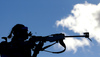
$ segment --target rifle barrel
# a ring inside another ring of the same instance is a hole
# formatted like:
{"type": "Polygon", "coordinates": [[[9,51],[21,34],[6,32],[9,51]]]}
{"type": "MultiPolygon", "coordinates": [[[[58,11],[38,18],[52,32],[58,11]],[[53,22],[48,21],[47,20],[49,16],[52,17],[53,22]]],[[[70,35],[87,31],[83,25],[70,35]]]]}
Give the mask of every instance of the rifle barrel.
{"type": "Polygon", "coordinates": [[[67,37],[85,37],[85,35],[81,35],[79,36],[64,36],[67,37]]]}
{"type": "Polygon", "coordinates": [[[81,35],[79,36],[64,36],[67,37],[83,37],[88,38],[92,43],[92,40],[88,37],[85,35],[81,35]]]}

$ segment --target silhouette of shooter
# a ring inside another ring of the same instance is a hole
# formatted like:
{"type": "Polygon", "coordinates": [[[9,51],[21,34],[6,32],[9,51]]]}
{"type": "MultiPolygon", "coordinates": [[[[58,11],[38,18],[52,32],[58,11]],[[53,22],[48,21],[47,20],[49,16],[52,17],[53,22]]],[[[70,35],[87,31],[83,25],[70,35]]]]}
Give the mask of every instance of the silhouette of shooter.
{"type": "Polygon", "coordinates": [[[32,36],[31,31],[29,34],[28,31],[28,27],[27,27],[22,24],[16,24],[12,29],[8,37],[2,37],[2,38],[6,40],[6,41],[1,42],[0,45],[0,51],[1,57],[31,57],[31,48],[34,52],[32,57],[37,57],[37,56],[39,53],[39,51],[44,51],[52,53],[54,53],[58,54],[64,52],[66,49],[66,47],[63,41],[64,38],[65,40],[65,37],[85,37],[89,39],[91,41],[92,41],[89,37],[89,33],[85,32],[87,33],[84,33],[84,35],[74,36],[66,36],[63,34],[62,33],[58,34],[54,34],[47,36],[44,37],[40,36],[32,36]],[[47,48],[57,43],[60,43],[64,48],[64,50],[58,52],[54,52],[45,50],[47,48]],[[56,42],[52,44],[44,47],[43,46],[46,41],[52,42],[56,42]],[[7,39],[8,38],[12,38],[12,41],[11,42],[7,42],[7,39]],[[30,36],[30,39],[27,41],[24,40],[28,39],[28,36],[30,36]],[[39,42],[37,45],[36,42],[39,42]],[[13,38],[12,36],[13,33],[13,38]]]}
{"type": "MultiPolygon", "coordinates": [[[[30,36],[31,35],[31,33],[28,33],[28,27],[26,27],[23,24],[17,24],[12,29],[9,35],[8,38],[11,38],[12,37],[12,41],[8,43],[5,41],[0,44],[0,54],[1,54],[1,57],[31,57],[31,48],[33,48],[36,45],[34,41],[31,42],[31,41],[25,41],[26,39],[28,39],[28,36],[30,36]],[[12,37],[12,34],[13,34],[13,37],[12,37]]],[[[36,57],[37,54],[34,53],[34,56],[33,57],[36,57]]],[[[38,52],[37,53],[38,53],[38,52]]]]}
{"type": "Polygon", "coordinates": [[[44,51],[52,53],[61,53],[65,51],[66,49],[66,48],[62,40],[64,39],[64,34],[57,34],[51,35],[54,37],[44,36],[46,37],[38,36],[32,36],[31,31],[29,34],[28,31],[28,27],[27,27],[22,24],[16,24],[12,29],[8,37],[2,37],[2,38],[6,40],[6,41],[1,42],[0,45],[0,51],[1,57],[31,57],[31,48],[34,52],[32,56],[33,57],[37,57],[37,56],[39,53],[39,51],[44,51]],[[58,41],[65,49],[59,52],[55,52],[47,51],[45,49],[57,43],[58,41]],[[44,44],[46,41],[53,42],[55,41],[56,42],[52,44],[44,47],[45,48],[42,48],[44,44]],[[8,38],[12,38],[12,41],[11,42],[7,42],[7,39],[8,38]],[[28,36],[31,36],[29,40],[27,41],[24,40],[28,39],[28,36]],[[37,45],[36,42],[39,42],[37,45]],[[12,36],[13,33],[13,38],[12,36]]]}

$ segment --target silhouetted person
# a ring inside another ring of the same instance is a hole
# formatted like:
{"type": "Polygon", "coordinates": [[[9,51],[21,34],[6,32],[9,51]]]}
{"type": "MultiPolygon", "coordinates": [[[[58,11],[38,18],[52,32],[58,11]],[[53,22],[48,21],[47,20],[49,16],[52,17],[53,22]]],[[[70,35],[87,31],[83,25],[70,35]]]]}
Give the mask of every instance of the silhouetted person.
{"type": "Polygon", "coordinates": [[[41,37],[43,36],[32,36],[32,34],[30,33],[28,33],[28,27],[27,27],[22,24],[16,24],[12,29],[8,37],[7,38],[12,38],[11,42],[7,42],[7,40],[6,37],[4,37],[2,38],[6,40],[6,41],[1,42],[0,45],[0,51],[1,57],[31,57],[31,48],[34,52],[32,57],[37,57],[37,56],[39,53],[39,51],[45,51],[43,50],[47,51],[45,49],[53,45],[59,41],[59,42],[65,49],[59,52],[54,52],[48,51],[46,52],[57,53],[61,53],[65,51],[66,49],[66,47],[64,43],[63,44],[64,34],[53,34],[49,37],[50,36],[41,37]],[[56,42],[55,43],[44,47],[43,46],[46,41],[52,42],[56,42]],[[28,36],[30,36],[30,39],[27,41],[24,40],[28,39],[28,36]],[[37,45],[36,42],[39,42],[37,45]],[[34,47],[34,51],[33,49],[34,47]]]}
{"type": "Polygon", "coordinates": [[[28,27],[23,26],[25,25],[20,24],[16,24],[12,29],[8,37],[9,38],[11,38],[12,37],[12,41],[8,43],[6,42],[2,42],[0,45],[0,49],[1,57],[31,57],[31,48],[33,48],[35,44],[35,42],[26,41],[24,40],[28,39],[29,34],[28,33],[28,27]],[[13,38],[12,35],[12,33],[13,34],[13,38]]]}

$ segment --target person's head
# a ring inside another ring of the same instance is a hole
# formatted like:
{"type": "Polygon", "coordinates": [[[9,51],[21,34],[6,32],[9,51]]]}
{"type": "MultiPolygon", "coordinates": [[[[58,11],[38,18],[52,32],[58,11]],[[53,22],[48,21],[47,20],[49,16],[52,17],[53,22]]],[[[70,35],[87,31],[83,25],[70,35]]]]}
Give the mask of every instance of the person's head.
{"type": "Polygon", "coordinates": [[[15,38],[20,38],[24,39],[24,40],[28,38],[28,27],[27,27],[22,24],[16,24],[12,29],[10,35],[7,37],[10,38],[12,37],[12,33],[13,34],[15,38]]]}

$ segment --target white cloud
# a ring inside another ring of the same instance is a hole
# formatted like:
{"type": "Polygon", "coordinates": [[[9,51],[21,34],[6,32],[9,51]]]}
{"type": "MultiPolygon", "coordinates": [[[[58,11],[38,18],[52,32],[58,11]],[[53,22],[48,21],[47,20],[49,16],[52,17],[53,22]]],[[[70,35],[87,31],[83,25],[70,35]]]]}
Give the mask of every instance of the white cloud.
{"type": "MultiPolygon", "coordinates": [[[[56,25],[59,26],[60,24],[60,26],[68,28],[70,30],[74,31],[76,33],[82,34],[84,32],[89,32],[90,34],[90,38],[94,38],[99,44],[100,42],[100,35],[99,37],[100,31],[100,3],[96,5],[97,4],[93,4],[85,2],[84,4],[78,4],[74,5],[74,7],[71,11],[72,14],[71,14],[65,18],[64,18],[60,20],[58,20],[56,21],[56,25]]],[[[74,38],[70,39],[66,39],[65,42],[67,46],[68,50],[72,50],[76,51],[77,49],[77,47],[82,47],[87,45],[88,46],[89,46],[89,42],[85,39],[80,40],[76,39],[72,39],[74,38]]]]}

